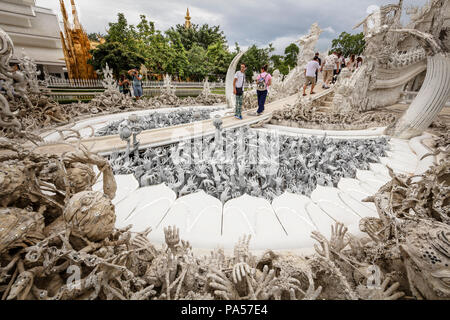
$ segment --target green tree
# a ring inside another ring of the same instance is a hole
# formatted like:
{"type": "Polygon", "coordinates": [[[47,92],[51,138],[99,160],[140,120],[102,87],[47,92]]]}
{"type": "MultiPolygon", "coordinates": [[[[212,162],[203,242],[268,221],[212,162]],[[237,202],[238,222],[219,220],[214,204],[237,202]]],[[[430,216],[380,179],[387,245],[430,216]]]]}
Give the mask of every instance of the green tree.
{"type": "Polygon", "coordinates": [[[88,34],[88,38],[90,41],[94,41],[98,42],[100,41],[100,37],[101,37],[103,36],[97,33],[90,33],[88,34]]]}
{"type": "Polygon", "coordinates": [[[220,42],[224,44],[227,42],[224,33],[220,30],[220,26],[214,26],[210,27],[207,23],[201,26],[194,24],[190,28],[186,29],[184,25],[178,24],[174,27],[172,27],[166,31],[166,35],[173,41],[175,37],[179,36],[182,43],[185,49],[189,51],[194,45],[197,45],[203,47],[203,49],[207,50],[209,46],[215,43],[220,42]]]}
{"type": "Polygon", "coordinates": [[[290,67],[292,69],[296,67],[297,65],[297,60],[299,52],[299,48],[294,42],[287,47],[286,48],[284,53],[285,53],[284,61],[286,66],[289,70],[290,67]]]}
{"type": "Polygon", "coordinates": [[[235,49],[234,50],[235,54],[238,54],[241,50],[240,46],[239,46],[238,42],[235,42],[235,49]]]}
{"type": "Polygon", "coordinates": [[[123,13],[118,13],[118,21],[113,23],[109,23],[109,27],[106,34],[105,38],[106,42],[117,42],[122,44],[126,46],[130,50],[136,50],[136,42],[137,37],[135,28],[133,25],[129,25],[123,13]]]}
{"type": "Polygon", "coordinates": [[[289,68],[285,61],[285,57],[284,57],[280,55],[272,55],[270,58],[271,63],[272,61],[272,68],[275,70],[279,70],[283,75],[287,75],[289,72],[289,68]]]}
{"type": "Polygon", "coordinates": [[[145,57],[147,57],[147,61],[146,65],[149,69],[155,73],[162,74],[169,72],[168,68],[171,62],[175,59],[176,55],[175,49],[171,47],[168,39],[163,36],[159,31],[152,39],[151,44],[145,52],[145,57]]]}
{"type": "Polygon", "coordinates": [[[209,64],[207,60],[207,51],[201,46],[194,44],[191,49],[187,53],[188,65],[186,66],[186,70],[185,75],[193,80],[199,81],[205,78],[209,73],[210,68],[209,64]]]}
{"type": "Polygon", "coordinates": [[[347,57],[353,54],[357,55],[361,55],[364,50],[366,45],[363,33],[354,34],[350,34],[346,32],[342,32],[338,38],[332,41],[332,47],[331,51],[340,51],[343,55],[347,57]]]}
{"type": "Polygon", "coordinates": [[[186,78],[187,67],[189,63],[186,49],[184,47],[181,42],[180,36],[178,36],[170,40],[170,47],[174,50],[174,54],[171,59],[168,63],[167,67],[166,72],[170,74],[176,74],[182,78],[186,78]]]}
{"type": "Polygon", "coordinates": [[[223,31],[221,29],[220,31],[220,26],[213,26],[211,27],[207,24],[203,24],[202,26],[198,28],[198,31],[196,37],[196,43],[200,45],[204,48],[206,49],[211,45],[218,42],[226,46],[227,42],[227,41],[223,31]]]}
{"type": "Polygon", "coordinates": [[[169,39],[164,36],[159,30],[156,30],[154,23],[148,20],[145,15],[141,15],[140,22],[136,27],[135,37],[136,41],[136,49],[139,54],[146,58],[145,66],[153,73],[162,74],[166,72],[170,63],[174,58],[176,54],[175,50],[171,47],[169,39]]]}
{"type": "Polygon", "coordinates": [[[135,26],[129,25],[124,14],[119,12],[116,21],[109,24],[104,44],[93,51],[92,63],[98,69],[104,66],[107,62],[115,71],[116,75],[121,71],[144,64],[151,73],[161,74],[168,73],[172,75],[177,75],[185,79],[189,78],[202,81],[206,75],[222,77],[226,74],[229,65],[235,53],[230,53],[225,36],[218,26],[210,26],[206,24],[201,26],[195,25],[188,29],[181,25],[174,26],[164,33],[156,29],[154,22],[150,21],[145,15],[141,15],[139,23],[135,26]]]}
{"type": "Polygon", "coordinates": [[[270,58],[271,63],[272,61],[272,65],[273,69],[277,69],[279,70],[281,74],[286,75],[290,72],[290,70],[296,67],[297,65],[297,59],[299,52],[299,47],[294,43],[293,43],[286,47],[284,52],[285,54],[284,56],[280,55],[272,55],[270,58]]]}
{"type": "Polygon", "coordinates": [[[216,42],[208,47],[207,53],[207,57],[208,63],[210,67],[209,73],[216,76],[210,79],[215,80],[218,78],[223,78],[226,74],[229,66],[233,57],[233,55],[229,52],[227,47],[221,42],[216,42]]]}
{"type": "MultiPolygon", "coordinates": [[[[266,48],[259,48],[255,45],[251,46],[243,56],[241,61],[246,64],[247,68],[246,75],[248,79],[252,78],[254,71],[259,73],[261,68],[265,65],[269,65],[270,61],[270,57],[271,53],[275,50],[271,44],[266,48]]],[[[271,71],[273,70],[268,70],[271,71]]]]}
{"type": "Polygon", "coordinates": [[[118,42],[108,42],[101,44],[94,50],[90,50],[93,58],[88,62],[93,65],[96,70],[100,70],[106,66],[106,63],[108,63],[109,67],[113,69],[115,77],[118,78],[120,74],[125,72],[133,68],[138,67],[145,62],[145,58],[137,53],[133,51],[128,50],[126,46],[118,42]]]}

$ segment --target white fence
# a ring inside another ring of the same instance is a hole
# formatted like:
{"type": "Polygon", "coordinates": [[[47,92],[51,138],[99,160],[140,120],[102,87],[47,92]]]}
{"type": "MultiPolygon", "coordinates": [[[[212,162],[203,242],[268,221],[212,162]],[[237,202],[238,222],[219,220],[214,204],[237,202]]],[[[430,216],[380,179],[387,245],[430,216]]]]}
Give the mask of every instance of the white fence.
{"type": "MultiPolygon", "coordinates": [[[[103,88],[102,80],[98,79],[64,79],[52,77],[52,78],[47,79],[47,83],[48,87],[55,88],[103,88]]],[[[203,82],[181,82],[173,81],[171,84],[177,88],[203,88],[203,82]]],[[[163,81],[143,81],[143,88],[159,88],[165,85],[163,81]]],[[[215,82],[210,84],[211,89],[220,88],[225,88],[225,84],[222,82],[215,82]]]]}
{"type": "Polygon", "coordinates": [[[95,79],[65,79],[54,77],[47,79],[46,80],[48,87],[65,88],[103,88],[103,86],[101,80],[95,79]]]}
{"type": "Polygon", "coordinates": [[[69,93],[58,92],[56,93],[52,93],[48,94],[48,96],[55,100],[90,100],[94,98],[97,94],[98,93],[83,93],[79,92],[69,93]]]}
{"type": "MultiPolygon", "coordinates": [[[[68,91],[66,92],[52,92],[47,95],[55,100],[89,100],[102,93],[101,91],[95,92],[68,91]]],[[[180,97],[195,96],[199,95],[202,91],[202,89],[190,88],[178,88],[176,91],[176,95],[180,97]]],[[[144,96],[156,96],[160,94],[160,88],[144,88],[144,96]]]]}

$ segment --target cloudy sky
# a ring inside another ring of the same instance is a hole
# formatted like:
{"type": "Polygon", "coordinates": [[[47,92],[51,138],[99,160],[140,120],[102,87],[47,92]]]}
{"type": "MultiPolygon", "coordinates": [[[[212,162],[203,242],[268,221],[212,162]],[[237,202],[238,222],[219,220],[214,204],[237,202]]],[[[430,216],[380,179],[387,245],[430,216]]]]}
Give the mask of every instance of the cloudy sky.
{"type": "MultiPolygon", "coordinates": [[[[317,22],[324,31],[318,44],[318,49],[324,52],[331,44],[331,40],[335,38],[343,31],[352,32],[352,28],[366,16],[367,10],[374,6],[379,6],[389,3],[396,3],[397,0],[262,0],[164,0],[76,0],[81,22],[87,32],[105,32],[109,22],[116,20],[117,13],[124,12],[129,24],[136,24],[141,14],[147,15],[151,20],[155,22],[158,29],[165,30],[178,23],[183,23],[187,7],[189,7],[194,24],[220,25],[226,36],[230,46],[234,47],[235,41],[244,48],[254,44],[262,47],[272,42],[278,54],[283,51],[285,47],[307,33],[312,23],[317,22]]],[[[37,5],[53,9],[60,16],[59,0],[36,0],[37,5]]],[[[427,0],[404,0],[405,6],[423,5],[427,0]]],[[[65,0],[68,11],[70,7],[70,0],[65,0]]]]}

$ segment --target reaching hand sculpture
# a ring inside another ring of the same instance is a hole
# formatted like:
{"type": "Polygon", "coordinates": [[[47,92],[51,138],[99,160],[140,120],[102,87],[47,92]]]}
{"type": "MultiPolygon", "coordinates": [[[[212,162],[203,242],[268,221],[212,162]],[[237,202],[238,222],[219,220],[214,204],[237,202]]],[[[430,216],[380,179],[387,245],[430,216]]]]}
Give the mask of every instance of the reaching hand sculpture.
{"type": "MultiPolygon", "coordinates": [[[[380,157],[385,156],[387,139],[365,140],[347,140],[343,141],[313,137],[300,139],[286,136],[268,137],[247,128],[237,130],[224,130],[216,132],[216,137],[208,137],[201,143],[196,139],[162,148],[165,152],[163,156],[152,155],[152,149],[140,152],[138,157],[134,156],[133,163],[122,162],[126,154],[114,154],[110,159],[116,169],[115,174],[129,174],[134,172],[137,180],[144,186],[166,183],[180,196],[189,194],[201,189],[224,202],[245,194],[272,200],[288,189],[309,196],[316,188],[318,184],[325,186],[337,186],[340,177],[355,177],[357,169],[368,170],[368,162],[378,162],[380,157]],[[280,139],[278,157],[271,149],[272,139],[280,139]],[[295,154],[299,161],[292,161],[295,154]],[[242,145],[241,141],[249,141],[242,145]],[[258,158],[254,157],[258,153],[258,158]]],[[[216,125],[221,128],[220,118],[216,125]]]]}
{"type": "Polygon", "coordinates": [[[397,300],[403,297],[406,294],[403,292],[397,292],[397,291],[400,286],[401,285],[397,282],[389,286],[391,279],[388,277],[379,288],[375,288],[370,291],[370,294],[367,299],[370,300],[397,300]]]}
{"type": "MultiPolygon", "coordinates": [[[[151,230],[136,234],[130,232],[130,226],[121,230],[110,229],[114,208],[107,215],[100,206],[111,204],[107,198],[98,198],[93,194],[83,195],[83,191],[68,199],[62,197],[36,198],[26,195],[20,201],[42,202],[38,213],[11,207],[18,200],[11,197],[0,214],[0,230],[0,292],[4,299],[28,299],[49,300],[72,299],[185,299],[189,298],[234,300],[303,299],[356,299],[389,300],[400,299],[407,295],[420,299],[448,299],[450,293],[447,282],[448,276],[449,229],[446,224],[436,221],[436,215],[424,215],[417,219],[411,215],[403,215],[395,202],[395,210],[390,214],[399,215],[394,223],[395,230],[388,238],[378,237],[373,241],[369,238],[357,239],[348,234],[347,228],[341,223],[334,224],[329,240],[316,231],[312,237],[321,243],[316,248],[318,254],[305,258],[294,255],[284,255],[269,251],[257,260],[250,250],[250,236],[242,237],[235,246],[234,255],[228,256],[219,250],[204,258],[196,257],[188,241],[183,241],[179,229],[172,227],[165,229],[167,249],[158,250],[147,238],[151,230]],[[64,209],[64,217],[68,218],[64,228],[57,231],[48,225],[49,209],[59,208],[50,201],[58,202],[64,209]],[[382,262],[378,282],[373,280],[370,271],[374,262],[382,262]],[[68,272],[74,276],[68,282],[64,282],[68,272]],[[406,274],[397,271],[406,268],[406,274]],[[83,205],[79,211],[76,203],[83,205]]],[[[45,170],[36,168],[37,180],[58,168],[58,157],[50,158],[28,153],[23,149],[0,140],[0,145],[9,150],[14,149],[16,160],[42,163],[46,161],[56,165],[53,169],[44,164],[45,170]]],[[[73,161],[85,161],[81,154],[77,157],[69,155],[61,164],[67,166],[73,161]]],[[[436,167],[430,172],[438,172],[438,176],[429,178],[444,184],[442,168],[436,167]]],[[[416,185],[403,185],[402,195],[415,194],[416,185]]],[[[378,209],[388,216],[390,209],[377,203],[378,209]]],[[[303,147],[314,153],[319,143],[303,147]]],[[[435,206],[433,201],[445,201],[437,197],[428,202],[435,206]]],[[[165,156],[162,148],[153,154],[165,156]]],[[[90,155],[92,162],[102,162],[90,155]]],[[[35,188],[49,188],[48,183],[35,188]]],[[[383,192],[397,192],[391,188],[383,192]]],[[[389,219],[381,220],[385,223],[391,223],[389,219]]],[[[290,142],[286,137],[282,144],[290,142]]]]}
{"type": "Polygon", "coordinates": [[[346,248],[349,243],[349,241],[345,239],[348,229],[343,223],[342,223],[337,222],[335,226],[331,226],[332,234],[331,232],[330,247],[332,251],[339,253],[346,248]]]}

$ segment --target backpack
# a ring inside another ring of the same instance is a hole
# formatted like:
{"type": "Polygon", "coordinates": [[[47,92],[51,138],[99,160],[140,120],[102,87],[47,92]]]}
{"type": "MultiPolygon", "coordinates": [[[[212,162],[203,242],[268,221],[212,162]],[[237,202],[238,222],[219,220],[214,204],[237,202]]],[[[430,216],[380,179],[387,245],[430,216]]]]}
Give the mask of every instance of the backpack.
{"type": "Polygon", "coordinates": [[[258,81],[257,82],[257,91],[265,91],[267,90],[267,86],[266,81],[267,74],[266,77],[260,77],[258,81]]]}

